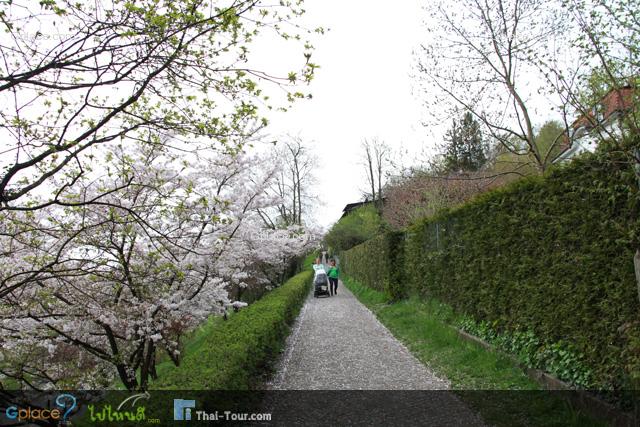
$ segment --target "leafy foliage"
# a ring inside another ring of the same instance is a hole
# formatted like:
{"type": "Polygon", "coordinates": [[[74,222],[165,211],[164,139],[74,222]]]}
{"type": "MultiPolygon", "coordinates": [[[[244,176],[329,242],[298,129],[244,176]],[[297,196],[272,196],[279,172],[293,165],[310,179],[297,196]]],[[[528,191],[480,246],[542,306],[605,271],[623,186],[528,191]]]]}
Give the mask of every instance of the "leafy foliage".
{"type": "Polygon", "coordinates": [[[295,318],[308,292],[312,276],[310,271],[306,271],[293,277],[283,285],[252,305],[231,316],[229,320],[209,329],[200,339],[202,340],[201,350],[186,355],[181,365],[166,373],[161,380],[152,384],[153,389],[203,390],[246,390],[256,388],[264,372],[265,365],[277,355],[289,330],[289,326],[295,318]]]}
{"type": "Polygon", "coordinates": [[[357,246],[341,254],[340,258],[340,262],[343,272],[354,278],[371,288],[381,292],[384,290],[384,277],[388,275],[388,265],[385,261],[387,257],[388,253],[385,243],[386,240],[384,235],[380,235],[362,244],[357,246]]]}
{"type": "Polygon", "coordinates": [[[532,330],[522,331],[518,330],[507,333],[498,333],[488,321],[477,322],[469,317],[463,317],[458,324],[461,329],[490,343],[509,354],[515,355],[526,367],[540,369],[553,374],[559,378],[581,388],[589,388],[593,386],[591,381],[592,373],[590,369],[585,366],[583,359],[571,346],[562,341],[549,344],[542,343],[532,330]]]}
{"type": "Polygon", "coordinates": [[[459,120],[454,119],[451,128],[446,132],[445,139],[446,144],[444,148],[443,159],[443,167],[446,172],[456,172],[463,171],[472,172],[481,169],[487,161],[483,136],[480,125],[474,118],[471,112],[466,111],[459,120]]]}
{"type": "Polygon", "coordinates": [[[341,264],[345,272],[353,277],[357,277],[365,284],[371,288],[385,293],[386,299],[392,301],[400,299],[405,296],[404,259],[404,232],[389,232],[371,239],[365,244],[359,245],[352,249],[343,253],[341,257],[341,264]]]}
{"type": "Polygon", "coordinates": [[[346,250],[366,241],[379,233],[383,223],[376,209],[373,206],[368,205],[357,208],[339,220],[330,230],[325,237],[326,244],[335,252],[346,250]]]}
{"type": "MultiPolygon", "coordinates": [[[[438,298],[479,322],[489,322],[497,333],[510,335],[518,331],[531,331],[548,351],[538,353],[540,363],[561,373],[572,363],[567,348],[583,362],[584,370],[562,374],[570,380],[591,382],[597,387],[621,388],[634,386],[640,375],[640,323],[638,316],[639,304],[631,259],[638,241],[640,199],[634,182],[635,176],[624,155],[617,152],[581,157],[565,167],[552,171],[546,178],[532,177],[518,181],[506,188],[489,192],[458,208],[418,222],[406,230],[404,250],[405,293],[438,298]],[[581,373],[592,372],[589,380],[581,373]],[[559,341],[567,344],[554,349],[559,341]]],[[[383,236],[344,253],[347,273],[378,290],[383,288],[383,278],[390,273],[384,270],[373,276],[365,276],[363,272],[372,264],[386,265],[377,261],[384,258],[383,236]]]]}

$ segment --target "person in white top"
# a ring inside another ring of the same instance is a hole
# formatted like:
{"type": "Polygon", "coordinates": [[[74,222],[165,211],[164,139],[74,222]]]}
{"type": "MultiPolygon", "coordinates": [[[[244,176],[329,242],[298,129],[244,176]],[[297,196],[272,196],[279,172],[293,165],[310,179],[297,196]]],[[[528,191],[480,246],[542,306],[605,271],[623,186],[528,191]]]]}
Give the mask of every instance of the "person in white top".
{"type": "Polygon", "coordinates": [[[313,269],[315,274],[317,275],[319,271],[326,274],[326,271],[324,266],[322,263],[320,258],[316,258],[315,262],[313,265],[313,269]]]}

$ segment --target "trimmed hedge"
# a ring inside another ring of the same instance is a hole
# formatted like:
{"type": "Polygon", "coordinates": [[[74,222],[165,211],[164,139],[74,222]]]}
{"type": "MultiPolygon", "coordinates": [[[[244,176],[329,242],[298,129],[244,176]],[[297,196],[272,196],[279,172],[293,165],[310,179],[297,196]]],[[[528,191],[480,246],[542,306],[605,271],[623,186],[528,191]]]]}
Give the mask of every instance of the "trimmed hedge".
{"type": "MultiPolygon", "coordinates": [[[[487,193],[458,208],[420,222],[406,229],[403,249],[405,281],[402,293],[436,297],[479,322],[488,322],[499,333],[532,331],[541,343],[540,353],[558,342],[576,353],[591,371],[594,387],[617,388],[637,387],[640,379],[640,307],[633,266],[633,255],[640,242],[640,206],[637,184],[627,162],[612,155],[582,157],[542,178],[523,179],[505,188],[487,193]]],[[[381,244],[387,238],[379,237],[343,254],[345,272],[376,290],[380,283],[363,273],[374,263],[389,257],[388,248],[381,244]]],[[[382,261],[383,272],[375,271],[378,278],[394,275],[382,261]]]]}
{"type": "Polygon", "coordinates": [[[356,278],[368,287],[385,293],[387,299],[392,301],[400,299],[406,295],[404,264],[404,233],[392,231],[378,236],[362,244],[342,253],[340,260],[344,272],[356,278]]]}
{"type": "Polygon", "coordinates": [[[215,322],[207,326],[209,329],[203,338],[203,351],[186,354],[179,366],[163,374],[160,379],[152,384],[153,389],[208,390],[248,390],[260,385],[267,366],[278,354],[289,331],[289,326],[295,319],[309,291],[312,278],[312,271],[305,271],[293,277],[280,287],[272,291],[259,300],[229,317],[226,322],[215,322]]]}
{"type": "Polygon", "coordinates": [[[380,292],[384,292],[384,278],[388,273],[389,269],[386,260],[388,256],[388,251],[385,245],[385,235],[379,235],[364,243],[344,252],[340,256],[340,266],[344,273],[348,274],[367,286],[380,292]]]}

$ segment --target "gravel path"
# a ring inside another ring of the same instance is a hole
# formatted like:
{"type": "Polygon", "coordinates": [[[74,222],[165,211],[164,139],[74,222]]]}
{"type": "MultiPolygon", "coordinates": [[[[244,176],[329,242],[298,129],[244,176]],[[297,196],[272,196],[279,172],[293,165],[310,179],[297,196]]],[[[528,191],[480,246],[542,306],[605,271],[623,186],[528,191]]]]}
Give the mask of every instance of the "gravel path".
{"type": "Polygon", "coordinates": [[[406,349],[349,290],[340,283],[337,296],[316,298],[310,294],[288,340],[286,349],[276,376],[271,385],[271,389],[316,390],[435,390],[449,389],[449,382],[433,374],[406,349]]]}
{"type": "Polygon", "coordinates": [[[270,410],[274,412],[274,425],[329,426],[337,425],[354,426],[484,426],[482,419],[451,392],[446,391],[450,385],[448,381],[438,377],[413,356],[377,319],[353,294],[340,283],[337,295],[329,298],[315,298],[310,294],[295,324],[275,377],[268,387],[273,390],[287,390],[271,396],[275,401],[270,410]],[[317,390],[306,393],[298,390],[317,390]]]}

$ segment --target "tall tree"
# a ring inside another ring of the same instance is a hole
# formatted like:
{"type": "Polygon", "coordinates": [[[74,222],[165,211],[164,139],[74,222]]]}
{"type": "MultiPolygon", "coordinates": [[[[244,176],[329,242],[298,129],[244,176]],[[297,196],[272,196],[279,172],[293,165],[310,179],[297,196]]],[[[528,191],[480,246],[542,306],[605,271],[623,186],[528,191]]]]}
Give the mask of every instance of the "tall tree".
{"type": "MultiPolygon", "coordinates": [[[[310,80],[315,66],[307,59],[301,70],[280,78],[246,67],[249,48],[256,35],[269,30],[279,33],[281,24],[303,13],[299,3],[273,7],[254,0],[226,0],[213,6],[207,2],[185,0],[93,1],[50,0],[38,2],[17,0],[0,3],[0,24],[7,36],[0,41],[0,90],[4,101],[1,108],[0,139],[4,142],[0,173],[0,210],[29,208],[33,210],[45,204],[55,204],[73,191],[73,184],[88,174],[103,146],[124,139],[163,143],[156,135],[170,135],[190,142],[201,140],[218,147],[240,145],[265,124],[258,113],[258,102],[264,97],[262,83],[269,81],[285,86],[294,80],[310,80]],[[42,203],[33,205],[28,196],[44,187],[49,195],[42,203]],[[53,176],[64,176],[60,186],[54,187],[53,176]]],[[[285,38],[294,40],[291,34],[281,34],[285,38]]]]}
{"type": "Polygon", "coordinates": [[[561,32],[564,25],[564,18],[558,5],[544,0],[462,0],[453,8],[448,1],[429,2],[430,21],[426,24],[432,33],[431,42],[423,47],[418,66],[418,70],[426,82],[430,101],[433,105],[432,111],[439,111],[448,104],[451,111],[461,107],[472,114],[482,125],[487,134],[502,144],[505,149],[516,154],[530,154],[539,169],[544,170],[545,166],[542,155],[535,144],[535,114],[532,105],[539,91],[546,91],[548,86],[534,76],[539,72],[526,54],[531,51],[546,52],[554,49],[554,45],[548,41],[561,32]]]}
{"type": "Polygon", "coordinates": [[[302,225],[304,221],[303,214],[307,212],[313,199],[311,189],[316,179],[315,173],[318,160],[312,150],[300,136],[286,136],[277,144],[281,144],[277,150],[277,157],[281,163],[281,167],[272,186],[272,192],[280,198],[280,202],[276,217],[266,212],[261,212],[263,219],[268,226],[272,228],[284,227],[292,225],[302,225]]]}
{"type": "Polygon", "coordinates": [[[363,162],[367,183],[371,191],[366,195],[381,213],[383,201],[383,189],[389,163],[390,148],[387,144],[374,137],[372,140],[364,139],[362,143],[363,155],[363,162]]]}
{"type": "Polygon", "coordinates": [[[451,127],[447,132],[445,136],[445,143],[443,157],[443,165],[446,172],[458,172],[462,171],[471,172],[477,171],[485,165],[487,158],[485,151],[485,145],[479,123],[474,118],[471,112],[465,112],[459,120],[454,119],[451,127]]]}

